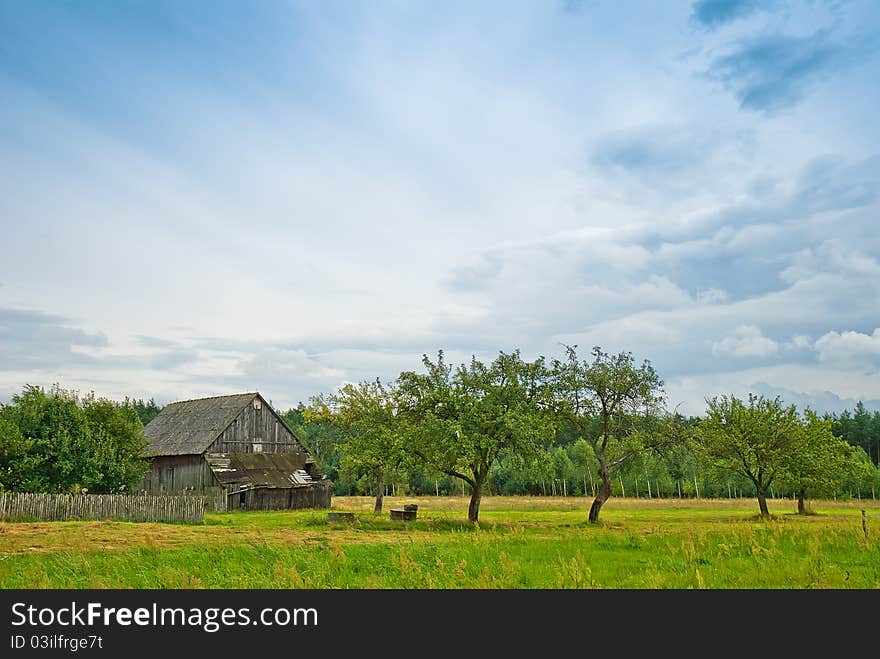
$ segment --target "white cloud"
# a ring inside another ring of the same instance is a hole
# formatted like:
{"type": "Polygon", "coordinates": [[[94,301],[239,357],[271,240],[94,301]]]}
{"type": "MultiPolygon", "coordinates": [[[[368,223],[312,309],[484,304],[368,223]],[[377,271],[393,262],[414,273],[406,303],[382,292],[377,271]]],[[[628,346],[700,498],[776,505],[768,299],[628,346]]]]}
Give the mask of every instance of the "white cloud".
{"type": "Polygon", "coordinates": [[[245,359],[242,365],[242,375],[256,379],[263,378],[278,378],[286,376],[292,376],[304,378],[342,378],[346,373],[341,369],[328,368],[302,350],[296,350],[276,348],[264,350],[245,359]]]}
{"type": "Polygon", "coordinates": [[[779,274],[784,281],[791,283],[819,277],[829,273],[845,273],[861,278],[880,279],[880,263],[877,259],[854,248],[837,239],[829,239],[816,246],[806,248],[792,256],[792,264],[779,274]]]}
{"type": "Polygon", "coordinates": [[[875,367],[880,364],[880,328],[876,328],[871,335],[855,331],[846,331],[842,332],[832,331],[825,334],[815,342],[815,349],[818,353],[820,361],[847,364],[865,369],[875,367]]]}
{"type": "MultiPolygon", "coordinates": [[[[848,70],[827,85],[850,85],[851,94],[814,93],[786,118],[758,119],[694,74],[730,36],[686,30],[689,4],[647,3],[640,21],[621,22],[614,3],[588,3],[577,13],[562,14],[553,3],[508,6],[500,24],[496,7],[473,4],[452,12],[403,3],[365,6],[339,17],[331,8],[273,6],[249,19],[247,34],[213,34],[227,19],[205,20],[197,6],[167,16],[173,47],[157,49],[151,32],[133,41],[132,57],[100,58],[108,33],[121,44],[126,32],[69,25],[50,10],[61,60],[50,52],[10,74],[11,57],[0,63],[0,212],[4,236],[15,248],[4,253],[0,308],[30,310],[31,320],[0,323],[0,390],[14,391],[27,380],[102,385],[108,393],[186,397],[256,388],[291,404],[347,380],[392,377],[440,347],[457,360],[520,346],[525,354],[558,354],[560,341],[628,351],[651,359],[669,381],[735,372],[746,364],[811,365],[816,390],[845,395],[833,366],[871,363],[876,336],[839,331],[880,327],[880,233],[874,231],[878,215],[878,89],[848,70]],[[63,90],[42,63],[69,61],[63,90]],[[163,51],[182,63],[169,75],[163,51]],[[204,48],[215,39],[235,49],[204,48]]],[[[21,39],[8,49],[24,58],[43,33],[40,20],[15,22],[21,39]]],[[[808,9],[790,11],[809,34],[820,27],[808,9]]],[[[736,22],[739,37],[761,28],[749,19],[736,22]]],[[[781,376],[772,386],[796,385],[781,376]]]]}
{"type": "Polygon", "coordinates": [[[797,335],[792,337],[790,341],[785,342],[784,347],[787,349],[794,349],[798,350],[809,349],[813,348],[813,343],[809,336],[803,335],[797,335]]]}
{"type": "Polygon", "coordinates": [[[779,348],[778,343],[764,336],[759,328],[753,325],[741,325],[732,330],[725,338],[712,343],[712,354],[717,355],[732,355],[739,358],[756,357],[766,357],[776,354],[779,348]]]}

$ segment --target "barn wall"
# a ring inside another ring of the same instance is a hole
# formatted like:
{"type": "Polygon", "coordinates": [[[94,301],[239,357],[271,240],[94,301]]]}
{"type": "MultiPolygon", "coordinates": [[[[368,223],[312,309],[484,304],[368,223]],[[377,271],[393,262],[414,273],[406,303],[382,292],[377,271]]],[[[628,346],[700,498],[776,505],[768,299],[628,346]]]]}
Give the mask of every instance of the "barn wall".
{"type": "Polygon", "coordinates": [[[310,486],[291,488],[258,488],[239,493],[233,492],[228,495],[228,509],[259,510],[311,509],[325,509],[330,507],[331,497],[331,489],[329,483],[320,483],[310,486]]]}
{"type": "Polygon", "coordinates": [[[214,485],[214,478],[202,455],[180,455],[178,456],[161,456],[153,459],[149,469],[142,482],[141,489],[151,493],[165,493],[178,492],[188,489],[201,490],[214,485]]]}
{"type": "Polygon", "coordinates": [[[308,454],[297,438],[291,433],[266,402],[259,397],[254,400],[261,402],[260,409],[256,409],[253,403],[248,405],[244,409],[207,449],[208,453],[258,452],[269,453],[297,453],[303,455],[304,461],[308,458],[308,454]]]}

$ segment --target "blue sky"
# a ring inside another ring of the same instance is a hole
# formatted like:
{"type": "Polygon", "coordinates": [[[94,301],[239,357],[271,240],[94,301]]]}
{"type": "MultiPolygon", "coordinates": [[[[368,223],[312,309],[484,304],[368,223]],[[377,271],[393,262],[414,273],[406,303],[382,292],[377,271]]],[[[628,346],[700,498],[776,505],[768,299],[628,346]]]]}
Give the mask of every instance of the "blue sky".
{"type": "Polygon", "coordinates": [[[563,343],[630,351],[653,362],[666,382],[669,404],[699,415],[708,395],[756,391],[827,411],[851,407],[859,398],[880,409],[880,126],[880,8],[875,1],[712,0],[655,2],[553,1],[488,3],[366,2],[0,2],[0,221],[4,235],[0,277],[0,400],[32,383],[170,400],[258,389],[282,408],[343,383],[418,368],[420,355],[442,348],[456,360],[520,347],[525,356],[561,356],[563,343]]]}

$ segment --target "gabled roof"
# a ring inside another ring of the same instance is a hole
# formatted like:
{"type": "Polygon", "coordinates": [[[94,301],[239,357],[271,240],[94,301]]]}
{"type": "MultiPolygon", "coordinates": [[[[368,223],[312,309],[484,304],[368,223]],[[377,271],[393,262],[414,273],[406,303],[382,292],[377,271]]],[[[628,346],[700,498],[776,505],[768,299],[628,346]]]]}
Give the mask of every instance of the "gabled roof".
{"type": "Polygon", "coordinates": [[[205,458],[217,481],[222,485],[237,485],[242,489],[263,487],[270,488],[292,488],[310,486],[321,481],[312,477],[305,469],[305,456],[289,453],[231,453],[227,454],[206,454],[205,458]]]}
{"type": "Polygon", "coordinates": [[[149,443],[144,454],[148,457],[174,455],[202,454],[210,445],[229,425],[259,394],[255,392],[180,401],[166,405],[159,414],[144,427],[144,434],[149,443]]]}

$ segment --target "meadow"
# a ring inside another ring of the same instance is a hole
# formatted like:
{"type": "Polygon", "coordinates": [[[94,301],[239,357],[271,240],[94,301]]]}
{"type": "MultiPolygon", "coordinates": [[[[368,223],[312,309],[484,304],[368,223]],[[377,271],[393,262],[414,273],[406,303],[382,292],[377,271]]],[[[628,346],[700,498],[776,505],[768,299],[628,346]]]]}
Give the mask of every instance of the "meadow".
{"type": "Polygon", "coordinates": [[[485,497],[477,526],[466,522],[467,497],[386,497],[384,514],[373,514],[371,497],[334,497],[332,509],[356,511],[354,523],[327,522],[326,511],[290,511],[210,513],[201,525],[81,521],[37,523],[0,522],[0,588],[531,588],[839,588],[880,589],[880,501],[814,501],[812,515],[796,516],[796,503],[789,499],[770,499],[771,519],[760,519],[753,499],[612,499],[604,506],[600,525],[585,522],[590,500],[580,497],[485,497]],[[390,521],[387,510],[405,503],[420,505],[416,522],[390,521]],[[862,530],[860,509],[869,512],[867,538],[862,530]]]}

